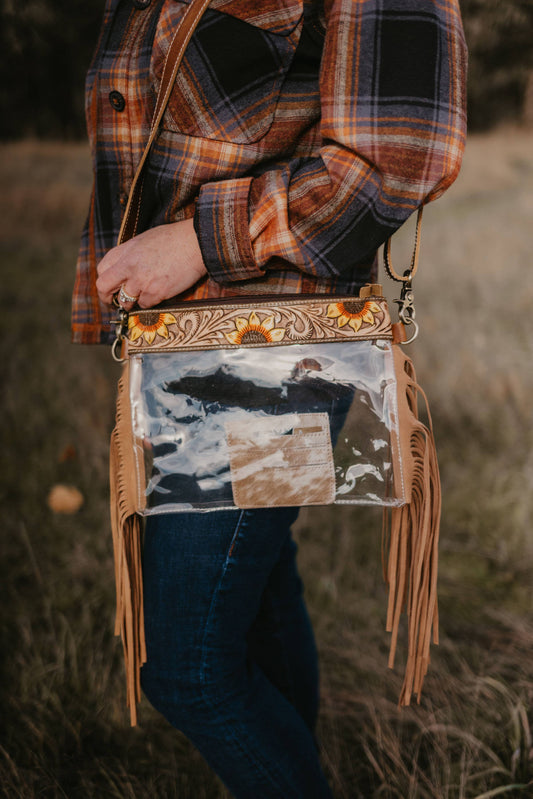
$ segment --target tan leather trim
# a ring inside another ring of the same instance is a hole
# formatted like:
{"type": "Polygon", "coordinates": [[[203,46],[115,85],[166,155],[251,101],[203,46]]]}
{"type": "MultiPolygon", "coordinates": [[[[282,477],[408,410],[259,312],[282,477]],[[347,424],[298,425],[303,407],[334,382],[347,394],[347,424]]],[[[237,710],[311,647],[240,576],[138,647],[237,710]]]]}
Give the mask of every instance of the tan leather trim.
{"type": "Polygon", "coordinates": [[[129,395],[129,363],[126,362],[118,385],[116,423],[111,437],[110,456],[110,501],[114,556],[116,591],[116,605],[115,634],[122,637],[126,670],[127,696],[132,725],[137,724],[136,706],[141,694],[140,681],[140,667],[147,659],[144,632],[143,595],[141,560],[142,519],[137,513],[138,492],[135,477],[134,452],[129,395]]]}
{"type": "Polygon", "coordinates": [[[407,341],[407,337],[406,333],[405,326],[401,321],[396,323],[392,324],[393,343],[398,344],[404,343],[407,341]]]}
{"type": "Polygon", "coordinates": [[[383,289],[381,284],[367,284],[360,289],[359,296],[361,298],[367,298],[373,296],[383,296],[383,289]]]}

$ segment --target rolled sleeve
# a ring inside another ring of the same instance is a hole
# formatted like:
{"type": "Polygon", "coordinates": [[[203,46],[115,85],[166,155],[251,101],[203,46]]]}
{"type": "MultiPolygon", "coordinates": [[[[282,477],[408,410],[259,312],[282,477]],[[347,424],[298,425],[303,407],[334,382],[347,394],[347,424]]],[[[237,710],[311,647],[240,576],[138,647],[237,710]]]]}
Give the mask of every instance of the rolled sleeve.
{"type": "Polygon", "coordinates": [[[205,265],[211,278],[220,283],[239,281],[262,276],[265,272],[256,263],[251,243],[249,227],[249,195],[252,179],[248,177],[209,183],[202,187],[197,201],[194,222],[205,265]]]}
{"type": "Polygon", "coordinates": [[[466,128],[466,52],[458,0],[389,0],[355,3],[351,0],[331,0],[327,5],[325,42],[320,69],[320,145],[314,154],[295,158],[253,177],[210,183],[201,190],[197,211],[200,242],[208,271],[216,282],[236,281],[262,276],[273,265],[285,264],[317,279],[336,279],[360,264],[370,263],[378,249],[421,204],[438,198],[457,176],[464,147],[466,128]]]}
{"type": "Polygon", "coordinates": [[[438,198],[457,176],[464,148],[466,129],[466,50],[457,0],[364,0],[330,0],[326,5],[327,28],[320,75],[321,131],[322,140],[318,156],[294,159],[287,167],[258,176],[252,187],[250,227],[253,249],[258,266],[265,266],[278,255],[309,275],[330,279],[369,259],[420,205],[438,198]]]}

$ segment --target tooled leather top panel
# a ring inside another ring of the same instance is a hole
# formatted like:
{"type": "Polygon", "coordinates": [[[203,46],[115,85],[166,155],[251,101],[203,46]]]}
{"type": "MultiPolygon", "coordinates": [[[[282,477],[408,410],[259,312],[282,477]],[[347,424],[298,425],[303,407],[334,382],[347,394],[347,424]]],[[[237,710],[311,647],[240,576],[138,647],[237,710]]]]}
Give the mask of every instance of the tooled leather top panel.
{"type": "Polygon", "coordinates": [[[332,298],[326,296],[294,298],[289,300],[249,298],[240,302],[198,303],[174,308],[136,311],[130,314],[128,322],[127,347],[129,355],[146,352],[245,347],[259,347],[317,342],[352,341],[360,339],[392,339],[391,320],[386,300],[380,296],[332,298]]]}

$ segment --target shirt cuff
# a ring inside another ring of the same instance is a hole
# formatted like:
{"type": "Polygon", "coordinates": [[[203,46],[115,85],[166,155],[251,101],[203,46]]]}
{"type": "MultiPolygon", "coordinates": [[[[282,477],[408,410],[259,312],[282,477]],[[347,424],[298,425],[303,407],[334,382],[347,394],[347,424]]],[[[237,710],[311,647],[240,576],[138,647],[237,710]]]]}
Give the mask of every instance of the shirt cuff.
{"type": "Polygon", "coordinates": [[[221,283],[240,281],[262,276],[265,272],[256,263],[252,248],[249,229],[249,192],[252,178],[239,178],[205,184],[201,189],[196,205],[194,224],[206,268],[210,277],[215,281],[221,283]]]}

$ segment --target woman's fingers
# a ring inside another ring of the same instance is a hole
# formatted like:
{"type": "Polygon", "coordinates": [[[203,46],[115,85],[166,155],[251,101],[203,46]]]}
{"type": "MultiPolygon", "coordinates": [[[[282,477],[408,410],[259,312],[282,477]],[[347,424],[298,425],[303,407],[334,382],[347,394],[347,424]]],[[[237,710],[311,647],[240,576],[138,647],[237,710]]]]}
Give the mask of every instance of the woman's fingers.
{"type": "Polygon", "coordinates": [[[110,250],[98,265],[98,277],[96,285],[100,300],[105,304],[111,304],[114,295],[119,294],[121,289],[125,295],[119,298],[119,304],[129,310],[136,302],[140,293],[140,287],[135,277],[136,269],[125,249],[126,245],[121,245],[110,250]]]}
{"type": "Polygon", "coordinates": [[[206,271],[192,219],[151,228],[145,232],[109,251],[98,266],[98,277],[96,285],[100,299],[105,304],[110,304],[114,294],[123,290],[121,305],[129,311],[135,303],[132,298],[136,298],[136,303],[143,308],[155,306],[164,300],[178,295],[202,278],[206,271]]]}

